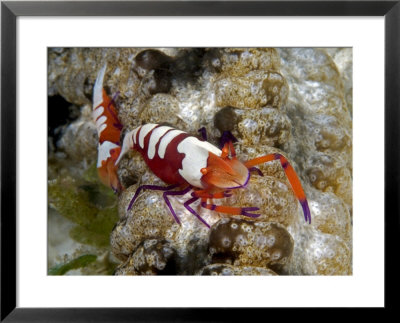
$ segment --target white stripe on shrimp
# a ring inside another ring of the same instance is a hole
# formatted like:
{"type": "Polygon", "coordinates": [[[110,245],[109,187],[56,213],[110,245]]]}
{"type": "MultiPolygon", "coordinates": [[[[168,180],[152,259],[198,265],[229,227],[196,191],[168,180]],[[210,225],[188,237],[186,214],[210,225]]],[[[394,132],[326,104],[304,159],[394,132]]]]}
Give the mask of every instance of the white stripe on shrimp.
{"type": "Polygon", "coordinates": [[[172,140],[179,135],[183,133],[184,133],[184,131],[173,129],[175,130],[169,131],[161,140],[158,149],[158,154],[161,159],[163,159],[164,158],[167,147],[172,140]]]}
{"type": "Polygon", "coordinates": [[[93,107],[98,107],[103,101],[103,81],[106,69],[107,64],[105,64],[101,70],[99,72],[96,80],[94,85],[93,94],[93,107]]]}
{"type": "Polygon", "coordinates": [[[101,116],[100,118],[96,120],[96,126],[98,130],[98,134],[100,137],[101,132],[105,129],[107,128],[107,123],[106,125],[107,117],[105,116],[101,116]]]}
{"type": "Polygon", "coordinates": [[[103,143],[98,145],[98,157],[97,166],[98,168],[102,166],[102,161],[106,161],[110,156],[111,158],[110,150],[116,148],[120,147],[119,146],[109,141],[104,141],[103,143]]]}
{"type": "Polygon", "coordinates": [[[203,175],[200,170],[207,167],[207,160],[209,156],[209,152],[211,152],[218,156],[221,156],[222,152],[221,150],[209,143],[205,141],[201,141],[194,137],[187,137],[178,144],[177,149],[179,153],[184,153],[185,155],[182,161],[182,169],[178,170],[180,175],[189,183],[194,186],[200,188],[204,188],[201,182],[201,178],[203,175]]]}
{"type": "Polygon", "coordinates": [[[159,125],[157,124],[146,124],[141,127],[139,135],[139,144],[142,149],[144,148],[144,139],[149,132],[157,126],[159,125]]]}
{"type": "Polygon", "coordinates": [[[127,133],[126,134],[124,138],[123,143],[120,154],[116,162],[115,161],[115,165],[117,165],[125,154],[131,149],[133,149],[135,144],[136,144],[137,138],[137,133],[141,126],[127,133]]]}
{"type": "Polygon", "coordinates": [[[100,105],[100,106],[97,107],[92,113],[93,120],[96,122],[98,118],[102,115],[104,111],[104,107],[100,105]]]}
{"type": "Polygon", "coordinates": [[[156,146],[162,136],[170,130],[174,128],[172,128],[167,126],[162,126],[153,130],[151,134],[149,143],[148,148],[148,157],[149,159],[153,159],[155,155],[156,150],[156,146]]]}

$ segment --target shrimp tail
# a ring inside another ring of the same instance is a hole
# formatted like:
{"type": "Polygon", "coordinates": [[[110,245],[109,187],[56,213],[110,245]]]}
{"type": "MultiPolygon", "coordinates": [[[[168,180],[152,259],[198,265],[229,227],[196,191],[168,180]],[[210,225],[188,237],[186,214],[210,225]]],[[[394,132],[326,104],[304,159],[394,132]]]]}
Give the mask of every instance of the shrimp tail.
{"type": "Polygon", "coordinates": [[[120,134],[121,136],[122,125],[119,120],[115,105],[115,98],[111,99],[107,94],[103,87],[104,78],[107,65],[104,65],[102,69],[99,71],[93,90],[93,119],[96,124],[99,139],[98,146],[98,158],[97,163],[98,173],[101,180],[105,185],[109,186],[117,193],[124,189],[118,178],[117,172],[118,168],[116,163],[121,151],[120,134]]]}

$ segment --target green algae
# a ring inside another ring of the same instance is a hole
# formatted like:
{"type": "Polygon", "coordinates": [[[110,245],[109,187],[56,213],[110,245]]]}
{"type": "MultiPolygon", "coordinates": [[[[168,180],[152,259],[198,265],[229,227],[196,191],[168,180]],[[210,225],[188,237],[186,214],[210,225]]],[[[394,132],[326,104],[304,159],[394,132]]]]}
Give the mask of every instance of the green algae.
{"type": "Polygon", "coordinates": [[[54,179],[49,181],[48,190],[49,205],[62,215],[72,222],[76,224],[69,233],[71,238],[80,243],[90,245],[101,248],[109,247],[109,239],[111,231],[118,219],[117,200],[111,189],[104,186],[99,180],[97,174],[96,165],[94,164],[85,172],[81,178],[76,178],[70,175],[62,175],[54,179]]]}
{"type": "Polygon", "coordinates": [[[104,275],[114,275],[116,269],[118,265],[118,264],[110,259],[110,255],[108,252],[106,255],[102,255],[98,256],[97,260],[94,262],[89,263],[89,264],[81,269],[81,274],[84,275],[97,275],[95,276],[104,275]]]}
{"type": "Polygon", "coordinates": [[[83,255],[68,262],[64,264],[57,265],[48,270],[48,274],[51,275],[63,275],[67,273],[68,271],[81,268],[86,267],[90,264],[96,261],[97,257],[98,256],[94,255],[88,254],[90,255],[83,255]]]}

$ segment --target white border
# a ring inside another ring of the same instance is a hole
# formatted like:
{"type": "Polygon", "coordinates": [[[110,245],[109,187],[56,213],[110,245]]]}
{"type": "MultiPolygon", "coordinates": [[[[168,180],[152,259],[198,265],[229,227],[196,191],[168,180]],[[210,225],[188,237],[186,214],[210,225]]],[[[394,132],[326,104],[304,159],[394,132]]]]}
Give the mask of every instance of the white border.
{"type": "Polygon", "coordinates": [[[383,158],[370,158],[370,151],[376,156],[384,156],[384,18],[376,18],[226,18],[67,18],[19,17],[17,22],[18,78],[18,189],[18,256],[18,298],[17,305],[23,307],[117,307],[224,306],[383,306],[383,173],[384,167],[383,158]],[[349,277],[218,277],[91,277],[47,277],[46,272],[46,235],[47,207],[46,203],[47,127],[46,121],[47,93],[47,46],[124,46],[261,46],[320,47],[353,46],[354,59],[354,275],[349,277]]]}

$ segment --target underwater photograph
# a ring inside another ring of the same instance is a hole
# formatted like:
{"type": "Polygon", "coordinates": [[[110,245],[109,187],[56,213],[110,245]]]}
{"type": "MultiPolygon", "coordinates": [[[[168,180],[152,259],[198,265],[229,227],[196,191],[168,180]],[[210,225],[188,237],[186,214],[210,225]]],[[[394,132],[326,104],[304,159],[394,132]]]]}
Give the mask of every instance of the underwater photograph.
{"type": "Polygon", "coordinates": [[[352,203],[352,134],[353,48],[48,48],[48,200],[47,275],[352,275],[353,242],[352,203]]]}

